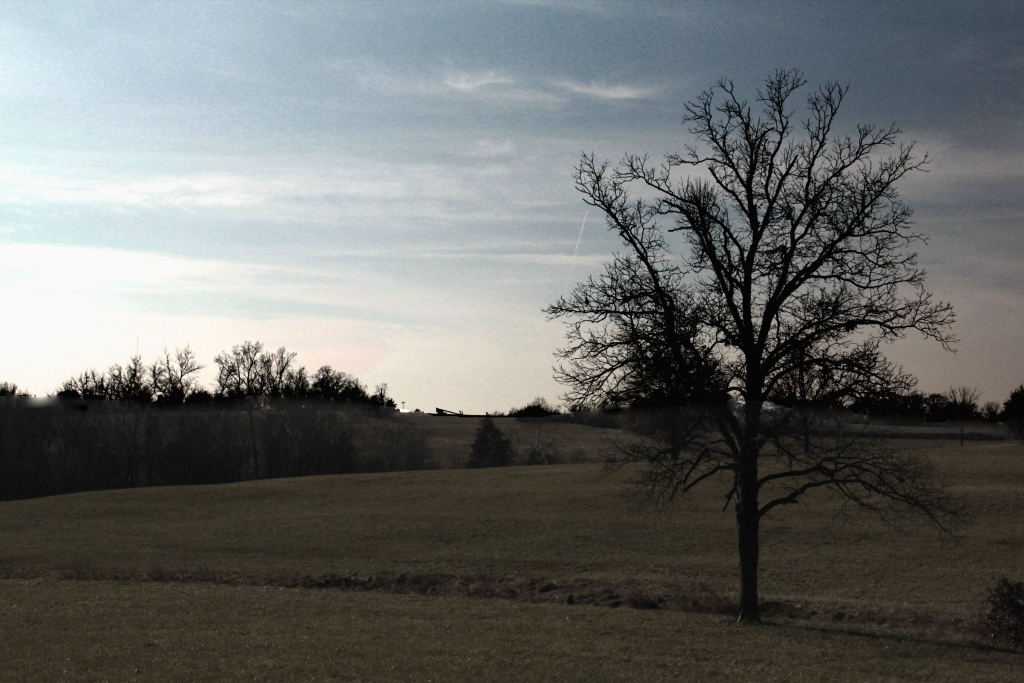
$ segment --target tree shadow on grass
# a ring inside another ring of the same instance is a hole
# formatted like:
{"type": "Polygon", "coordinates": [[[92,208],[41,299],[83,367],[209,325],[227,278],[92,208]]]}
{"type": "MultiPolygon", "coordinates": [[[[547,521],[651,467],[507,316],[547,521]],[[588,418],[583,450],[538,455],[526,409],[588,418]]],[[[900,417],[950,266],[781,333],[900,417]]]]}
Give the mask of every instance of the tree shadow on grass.
{"type": "Polygon", "coordinates": [[[1013,647],[980,640],[980,636],[975,639],[969,632],[969,627],[953,634],[948,632],[931,634],[927,633],[915,633],[904,630],[882,631],[870,630],[854,624],[828,625],[802,622],[788,619],[783,622],[765,621],[763,625],[774,628],[785,629],[821,635],[842,635],[869,641],[941,647],[945,649],[978,654],[986,653],[1015,655],[1024,661],[1024,650],[1013,647]]]}

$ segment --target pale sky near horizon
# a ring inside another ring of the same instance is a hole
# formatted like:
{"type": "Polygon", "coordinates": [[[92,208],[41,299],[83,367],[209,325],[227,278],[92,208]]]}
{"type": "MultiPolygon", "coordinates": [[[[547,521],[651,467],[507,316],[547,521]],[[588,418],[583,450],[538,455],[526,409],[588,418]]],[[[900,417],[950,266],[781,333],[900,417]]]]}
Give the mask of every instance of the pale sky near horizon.
{"type": "Polygon", "coordinates": [[[551,2],[124,3],[64,2],[5,4],[0,18],[0,377],[42,395],[75,373],[125,362],[137,349],[148,362],[164,347],[192,345],[212,381],[214,355],[246,339],[289,348],[310,371],[325,363],[355,374],[371,387],[382,381],[409,409],[506,410],[540,395],[556,401],[560,391],[550,372],[564,329],[541,309],[607,260],[619,246],[592,209],[574,256],[586,208],[573,189],[572,172],[582,150],[615,161],[625,152],[667,153],[681,150],[689,138],[681,122],[683,104],[724,76],[750,95],[775,68],[802,68],[812,86],[831,79],[850,85],[842,123],[897,123],[931,158],[929,170],[899,185],[929,243],[919,248],[931,292],[955,305],[961,342],[955,355],[913,338],[887,350],[932,392],[967,383],[1000,403],[1024,378],[1024,4],[1017,2],[551,2]]]}

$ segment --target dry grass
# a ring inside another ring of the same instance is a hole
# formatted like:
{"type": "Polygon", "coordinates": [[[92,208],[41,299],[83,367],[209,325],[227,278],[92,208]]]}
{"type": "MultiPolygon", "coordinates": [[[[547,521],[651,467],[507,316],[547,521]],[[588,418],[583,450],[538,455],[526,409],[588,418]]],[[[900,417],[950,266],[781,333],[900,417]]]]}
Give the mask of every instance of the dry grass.
{"type": "Polygon", "coordinates": [[[0,680],[11,681],[482,681],[949,681],[1018,681],[1024,656],[1006,650],[896,636],[872,630],[842,630],[791,623],[755,629],[734,627],[721,617],[661,611],[617,610],[453,598],[229,586],[0,580],[0,662],[0,680]]]}
{"type": "Polygon", "coordinates": [[[765,524],[762,549],[762,596],[779,604],[773,615],[780,625],[763,630],[731,629],[722,616],[530,603],[530,594],[608,590],[650,596],[734,595],[736,569],[733,522],[713,487],[660,516],[638,515],[623,495],[626,473],[608,475],[599,464],[474,471],[454,470],[265,481],[220,486],[108,491],[0,504],[0,574],[38,576],[131,574],[156,578],[178,574],[277,586],[99,581],[1,581],[0,661],[18,661],[18,680],[54,680],[45,652],[65,648],[74,665],[69,681],[97,670],[96,680],[130,680],[122,666],[159,656],[176,680],[329,678],[419,680],[439,671],[440,680],[526,680],[554,678],[601,680],[713,679],[716,675],[767,680],[1018,680],[1024,656],[971,646],[962,626],[976,617],[986,591],[1002,573],[1018,579],[1024,568],[1024,448],[1016,444],[946,445],[928,451],[972,507],[973,521],[955,542],[914,524],[897,533],[853,511],[848,519],[825,497],[785,511],[765,524]],[[391,581],[404,572],[409,578],[439,576],[455,587],[433,596],[284,589],[276,585],[302,585],[302,576],[379,576],[391,581]],[[471,581],[501,590],[514,586],[521,601],[472,600],[471,581]],[[188,651],[206,648],[196,661],[188,651]],[[538,590],[550,581],[558,590],[538,590]]]}
{"type": "MultiPolygon", "coordinates": [[[[80,566],[105,572],[147,572],[156,566],[173,573],[201,567],[222,573],[277,576],[358,573],[394,573],[504,576],[517,575],[554,580],[580,578],[605,582],[627,581],[660,590],[684,589],[703,582],[721,594],[732,594],[735,581],[734,525],[730,513],[722,511],[720,492],[708,487],[677,508],[656,516],[636,514],[624,495],[626,474],[608,475],[599,464],[475,471],[455,470],[259,481],[219,486],[140,489],[97,492],[0,504],[0,568],[47,570],[80,566]]],[[[1024,496],[1024,449],[1013,444],[935,449],[931,453],[972,505],[975,520],[955,542],[922,525],[895,532],[853,510],[848,523],[826,499],[787,509],[765,524],[762,543],[763,595],[767,598],[844,607],[886,607],[967,619],[997,575],[1018,573],[1024,565],[1024,526],[1020,518],[1024,496]]]]}

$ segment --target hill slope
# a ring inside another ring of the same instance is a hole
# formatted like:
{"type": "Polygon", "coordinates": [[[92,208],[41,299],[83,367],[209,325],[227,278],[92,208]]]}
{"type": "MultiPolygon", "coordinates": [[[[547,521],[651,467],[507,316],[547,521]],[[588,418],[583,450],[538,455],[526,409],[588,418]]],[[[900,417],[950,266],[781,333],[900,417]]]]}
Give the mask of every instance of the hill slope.
{"type": "MultiPolygon", "coordinates": [[[[711,485],[662,515],[638,515],[626,495],[629,472],[609,474],[598,464],[481,470],[451,470],[270,480],[213,486],[118,490],[0,503],[0,569],[10,575],[71,568],[96,574],[204,571],[221,575],[279,577],[353,573],[507,577],[516,576],[540,580],[627,583],[653,591],[687,591],[700,584],[722,595],[732,595],[735,583],[734,527],[730,511],[722,511],[721,491],[711,485]]],[[[824,496],[783,511],[765,523],[762,549],[763,597],[849,609],[908,610],[952,618],[967,618],[997,575],[1012,574],[1024,565],[1024,525],[1021,520],[1024,462],[1019,445],[992,444],[936,449],[933,456],[971,504],[976,519],[956,544],[944,539],[929,527],[910,527],[901,534],[887,529],[873,519],[848,510],[855,523],[847,524],[824,496]]]]}

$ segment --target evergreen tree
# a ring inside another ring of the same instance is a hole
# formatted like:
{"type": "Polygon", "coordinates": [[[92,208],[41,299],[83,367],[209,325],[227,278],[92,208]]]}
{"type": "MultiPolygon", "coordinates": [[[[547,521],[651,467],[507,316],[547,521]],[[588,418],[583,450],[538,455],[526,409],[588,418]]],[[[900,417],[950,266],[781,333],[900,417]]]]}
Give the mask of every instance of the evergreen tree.
{"type": "Polygon", "coordinates": [[[1024,384],[1022,384],[1011,392],[1010,396],[1003,404],[1003,418],[1007,420],[1024,418],[1024,384]]]}
{"type": "Polygon", "coordinates": [[[515,454],[511,443],[494,423],[490,416],[484,418],[476,433],[467,465],[470,468],[505,466],[511,465],[515,454]]]}

